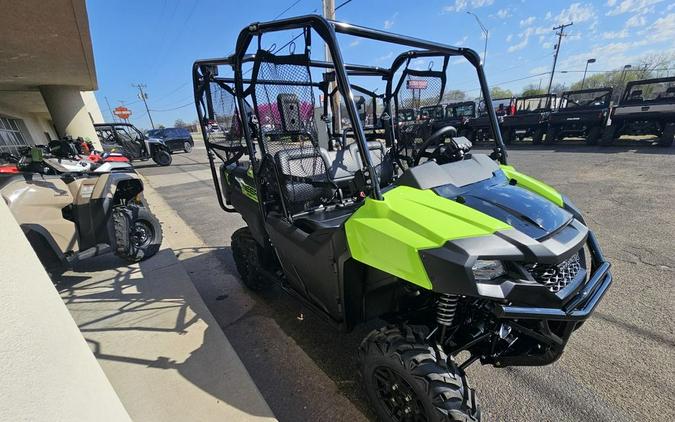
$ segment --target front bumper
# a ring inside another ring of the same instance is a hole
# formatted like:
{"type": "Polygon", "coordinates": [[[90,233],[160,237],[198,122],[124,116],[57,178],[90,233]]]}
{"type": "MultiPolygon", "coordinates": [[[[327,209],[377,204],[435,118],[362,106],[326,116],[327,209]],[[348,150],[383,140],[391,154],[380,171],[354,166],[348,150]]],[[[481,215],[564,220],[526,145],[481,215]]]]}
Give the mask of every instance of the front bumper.
{"type": "Polygon", "coordinates": [[[589,279],[572,298],[568,300],[562,308],[546,307],[523,307],[498,304],[495,309],[495,315],[500,318],[507,319],[531,319],[565,321],[581,321],[587,319],[597,306],[611,284],[613,280],[610,270],[611,264],[604,258],[593,232],[588,232],[587,246],[591,254],[591,275],[589,279]]]}

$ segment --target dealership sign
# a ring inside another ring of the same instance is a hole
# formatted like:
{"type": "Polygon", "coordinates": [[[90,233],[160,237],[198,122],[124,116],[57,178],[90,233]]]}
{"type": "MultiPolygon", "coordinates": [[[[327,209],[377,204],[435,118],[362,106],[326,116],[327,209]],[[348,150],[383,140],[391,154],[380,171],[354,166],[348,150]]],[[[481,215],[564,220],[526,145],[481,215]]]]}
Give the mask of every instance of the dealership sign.
{"type": "Polygon", "coordinates": [[[424,80],[414,80],[410,79],[406,81],[406,85],[407,89],[426,89],[428,86],[428,81],[424,80]]]}
{"type": "Polygon", "coordinates": [[[131,110],[123,106],[118,106],[120,107],[116,107],[113,111],[113,114],[119,118],[125,120],[129,118],[132,114],[131,110]]]}

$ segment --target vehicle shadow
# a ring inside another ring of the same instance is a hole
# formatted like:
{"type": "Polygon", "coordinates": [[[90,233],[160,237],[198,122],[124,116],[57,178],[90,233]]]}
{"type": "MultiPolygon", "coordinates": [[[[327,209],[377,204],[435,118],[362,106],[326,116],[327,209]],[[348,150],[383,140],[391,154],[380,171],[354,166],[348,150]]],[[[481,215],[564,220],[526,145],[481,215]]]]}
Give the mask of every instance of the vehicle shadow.
{"type": "Polygon", "coordinates": [[[357,372],[357,350],[363,338],[373,329],[382,325],[382,320],[359,326],[352,332],[344,333],[285,292],[279,285],[262,292],[254,292],[244,288],[235,267],[230,246],[179,249],[175,250],[210,310],[216,318],[256,384],[279,420],[300,420],[315,417],[318,413],[331,412],[333,420],[359,420],[365,416],[374,419],[357,372]],[[323,393],[316,390],[324,387],[325,383],[315,380],[307,381],[316,375],[308,366],[317,366],[332,382],[340,393],[362,413],[355,416],[355,410],[340,408],[334,390],[324,392],[332,395],[331,402],[315,399],[323,393]],[[237,294],[252,298],[253,303],[238,299],[237,294]],[[289,397],[288,391],[294,391],[293,397],[289,397]]]}
{"type": "Polygon", "coordinates": [[[227,418],[229,406],[249,415],[273,417],[266,408],[261,409],[257,400],[251,398],[246,387],[237,377],[239,372],[227,360],[237,357],[210,314],[170,249],[163,249],[154,258],[131,266],[111,254],[93,258],[78,264],[73,270],[56,277],[56,286],[82,333],[131,415],[141,420],[145,414],[167,420],[188,415],[204,421],[199,415],[227,418]],[[183,404],[186,400],[201,410],[187,409],[183,404]],[[138,397],[146,389],[148,393],[145,400],[139,402],[138,397]],[[176,374],[188,381],[189,385],[177,379],[176,374]],[[139,365],[143,369],[134,369],[125,365],[139,365]],[[183,281],[175,275],[183,271],[183,281]]]}

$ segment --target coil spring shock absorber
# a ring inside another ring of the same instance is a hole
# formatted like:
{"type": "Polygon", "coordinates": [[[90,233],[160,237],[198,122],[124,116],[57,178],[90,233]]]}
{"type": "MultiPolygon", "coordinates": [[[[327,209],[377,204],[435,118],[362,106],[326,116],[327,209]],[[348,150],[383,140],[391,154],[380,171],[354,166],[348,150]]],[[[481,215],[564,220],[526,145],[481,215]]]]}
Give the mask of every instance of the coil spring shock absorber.
{"type": "Polygon", "coordinates": [[[452,326],[454,319],[459,299],[459,296],[445,293],[443,293],[438,296],[436,311],[436,318],[437,322],[441,327],[441,331],[439,341],[442,344],[445,338],[446,330],[448,327],[452,326]]]}

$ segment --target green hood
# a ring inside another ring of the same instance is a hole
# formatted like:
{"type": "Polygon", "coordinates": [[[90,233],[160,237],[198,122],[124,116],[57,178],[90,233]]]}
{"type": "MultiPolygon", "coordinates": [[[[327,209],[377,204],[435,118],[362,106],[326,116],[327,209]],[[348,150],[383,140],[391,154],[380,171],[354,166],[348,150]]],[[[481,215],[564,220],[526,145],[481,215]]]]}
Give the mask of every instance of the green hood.
{"type": "Polygon", "coordinates": [[[459,203],[439,196],[432,190],[421,190],[404,186],[399,186],[385,193],[382,201],[367,198],[364,203],[347,221],[345,226],[347,239],[351,255],[356,260],[428,289],[433,288],[419,256],[420,250],[440,247],[449,240],[490,235],[497,231],[509,229],[510,225],[459,203]]]}

